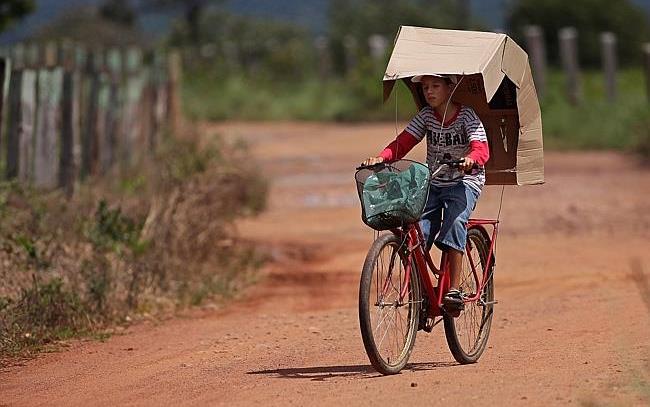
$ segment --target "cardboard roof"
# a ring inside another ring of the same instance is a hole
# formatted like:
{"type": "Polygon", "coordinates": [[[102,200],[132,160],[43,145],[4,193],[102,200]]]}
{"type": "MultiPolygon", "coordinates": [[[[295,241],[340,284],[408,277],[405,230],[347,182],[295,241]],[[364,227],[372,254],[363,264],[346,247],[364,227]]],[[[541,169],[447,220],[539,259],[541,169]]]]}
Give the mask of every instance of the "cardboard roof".
{"type": "Polygon", "coordinates": [[[407,26],[402,26],[397,35],[394,46],[384,77],[384,102],[388,99],[396,81],[401,79],[410,90],[418,107],[422,108],[426,104],[419,85],[409,81],[412,76],[426,74],[453,74],[464,75],[452,97],[455,102],[471,106],[482,120],[488,135],[491,157],[486,166],[486,184],[539,184],[544,182],[543,149],[541,113],[527,55],[511,38],[504,34],[485,32],[447,30],[407,26]]]}

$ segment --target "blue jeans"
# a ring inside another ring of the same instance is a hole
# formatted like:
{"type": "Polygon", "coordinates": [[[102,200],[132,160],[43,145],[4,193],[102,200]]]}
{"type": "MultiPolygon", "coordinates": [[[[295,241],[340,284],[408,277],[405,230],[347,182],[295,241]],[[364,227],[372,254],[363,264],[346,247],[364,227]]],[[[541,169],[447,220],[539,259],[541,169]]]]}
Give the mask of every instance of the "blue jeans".
{"type": "Polygon", "coordinates": [[[467,223],[481,193],[461,182],[456,185],[445,187],[430,186],[428,199],[420,223],[420,227],[424,235],[428,250],[435,244],[441,250],[453,249],[464,252],[467,238],[467,223]]]}

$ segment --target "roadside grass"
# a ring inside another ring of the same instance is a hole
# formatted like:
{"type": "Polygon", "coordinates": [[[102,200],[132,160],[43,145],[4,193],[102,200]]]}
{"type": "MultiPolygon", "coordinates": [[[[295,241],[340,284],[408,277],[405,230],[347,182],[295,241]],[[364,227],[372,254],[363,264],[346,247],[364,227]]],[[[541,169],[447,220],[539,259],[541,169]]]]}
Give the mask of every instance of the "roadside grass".
{"type": "MultiPolygon", "coordinates": [[[[268,79],[261,75],[252,77],[234,73],[227,76],[221,75],[217,69],[198,69],[184,73],[182,97],[185,113],[188,117],[198,120],[246,120],[250,121],[277,120],[334,121],[357,122],[395,119],[394,103],[382,104],[382,81],[383,71],[367,63],[345,77],[323,79],[314,74],[301,80],[289,81],[268,79]]],[[[410,94],[401,84],[398,92],[401,120],[410,117],[415,111],[410,94]]]]}
{"type": "Polygon", "coordinates": [[[644,88],[644,79],[639,69],[627,69],[620,72],[618,78],[618,97],[616,103],[608,103],[605,99],[604,83],[600,72],[585,72],[582,77],[582,102],[577,106],[570,105],[564,96],[564,77],[559,71],[550,71],[548,91],[541,103],[545,144],[546,148],[565,150],[604,149],[631,150],[638,147],[641,152],[643,143],[649,144],[647,125],[650,121],[650,107],[644,88]]]}
{"type": "Polygon", "coordinates": [[[59,191],[38,191],[14,182],[0,183],[0,282],[0,365],[11,357],[26,356],[71,337],[86,336],[105,339],[112,326],[143,317],[169,312],[210,301],[225,301],[256,279],[256,271],[265,259],[254,247],[238,239],[233,226],[235,219],[260,213],[266,205],[266,182],[250,160],[248,152],[243,145],[231,148],[220,142],[217,136],[208,144],[194,133],[180,138],[167,140],[156,153],[155,159],[143,161],[124,175],[90,180],[82,184],[72,198],[68,199],[59,191]]]}
{"type": "MultiPolygon", "coordinates": [[[[390,101],[382,105],[382,68],[365,62],[360,64],[357,70],[344,77],[322,80],[313,75],[304,79],[289,82],[269,79],[263,76],[251,77],[236,74],[220,75],[218,69],[198,69],[184,74],[183,99],[186,115],[198,120],[297,120],[320,121],[379,121],[406,120],[416,112],[409,91],[399,83],[390,101]],[[395,103],[397,97],[397,115],[395,103]]],[[[618,101],[609,104],[605,99],[604,83],[601,71],[586,71],[582,73],[583,102],[577,106],[570,105],[564,96],[564,75],[557,69],[551,69],[548,74],[546,95],[541,101],[545,148],[556,150],[589,150],[610,149],[636,152],[650,163],[650,105],[645,94],[645,84],[641,68],[625,68],[618,73],[618,101]]]]}

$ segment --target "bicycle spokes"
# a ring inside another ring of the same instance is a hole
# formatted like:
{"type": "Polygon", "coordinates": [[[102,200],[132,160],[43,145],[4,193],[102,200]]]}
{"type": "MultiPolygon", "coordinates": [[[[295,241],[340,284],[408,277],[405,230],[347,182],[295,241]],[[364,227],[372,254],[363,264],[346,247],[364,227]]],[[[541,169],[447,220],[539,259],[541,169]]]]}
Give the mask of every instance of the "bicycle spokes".
{"type": "Polygon", "coordinates": [[[446,333],[449,345],[455,358],[461,363],[471,363],[477,361],[486,345],[489,333],[493,311],[493,290],[492,275],[485,272],[489,246],[489,241],[477,230],[470,230],[468,234],[468,245],[462,264],[459,287],[465,299],[464,310],[455,317],[448,317],[445,322],[446,333]]]}
{"type": "Polygon", "coordinates": [[[407,271],[404,265],[404,261],[399,242],[396,238],[387,236],[388,242],[381,242],[377,243],[376,253],[368,255],[373,256],[372,263],[366,263],[362,277],[360,292],[360,314],[364,344],[372,362],[379,370],[388,373],[395,373],[404,366],[413,344],[417,327],[419,291],[414,293],[414,286],[406,277],[407,271]]]}

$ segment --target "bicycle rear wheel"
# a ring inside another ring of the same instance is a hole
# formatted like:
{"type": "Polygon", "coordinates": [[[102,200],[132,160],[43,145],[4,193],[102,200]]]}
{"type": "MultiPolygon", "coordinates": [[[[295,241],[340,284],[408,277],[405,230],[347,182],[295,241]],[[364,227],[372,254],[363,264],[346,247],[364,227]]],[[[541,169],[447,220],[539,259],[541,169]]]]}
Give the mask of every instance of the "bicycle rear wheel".
{"type": "Polygon", "coordinates": [[[359,318],[362,337],[365,349],[371,363],[376,370],[385,375],[396,374],[406,365],[414,345],[419,321],[419,310],[421,302],[419,278],[415,264],[412,265],[409,282],[406,281],[405,264],[405,250],[399,238],[393,234],[386,234],[379,237],[372,245],[365,260],[361,277],[359,295],[359,318]],[[406,285],[406,295],[400,299],[400,294],[406,285]]]}
{"type": "MultiPolygon", "coordinates": [[[[445,334],[449,348],[456,361],[462,364],[476,363],[486,347],[489,335],[493,313],[494,290],[493,279],[494,266],[491,267],[483,292],[478,301],[466,302],[464,310],[456,317],[445,313],[444,318],[445,334]]],[[[469,260],[471,258],[478,274],[479,278],[482,278],[486,265],[490,244],[489,238],[480,230],[475,228],[468,231],[467,242],[468,249],[463,258],[460,280],[460,289],[466,296],[474,296],[478,289],[469,260]]],[[[495,260],[491,260],[492,266],[495,260]]]]}

